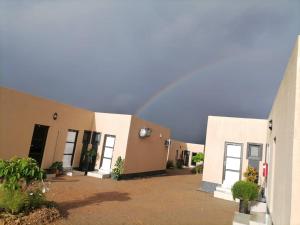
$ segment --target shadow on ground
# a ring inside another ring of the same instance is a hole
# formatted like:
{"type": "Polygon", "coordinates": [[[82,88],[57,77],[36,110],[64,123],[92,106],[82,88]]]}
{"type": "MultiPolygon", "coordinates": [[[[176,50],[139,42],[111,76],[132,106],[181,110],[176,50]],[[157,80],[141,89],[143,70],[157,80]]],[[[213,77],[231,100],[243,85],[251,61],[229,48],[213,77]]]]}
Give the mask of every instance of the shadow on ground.
{"type": "Polygon", "coordinates": [[[117,192],[113,191],[115,192],[107,192],[97,193],[83,199],[74,200],[70,201],[60,202],[58,205],[63,217],[67,217],[68,216],[68,212],[69,210],[83,207],[96,204],[97,205],[104,202],[113,201],[120,201],[120,202],[124,201],[128,201],[132,198],[129,197],[129,193],[123,193],[117,192]]]}

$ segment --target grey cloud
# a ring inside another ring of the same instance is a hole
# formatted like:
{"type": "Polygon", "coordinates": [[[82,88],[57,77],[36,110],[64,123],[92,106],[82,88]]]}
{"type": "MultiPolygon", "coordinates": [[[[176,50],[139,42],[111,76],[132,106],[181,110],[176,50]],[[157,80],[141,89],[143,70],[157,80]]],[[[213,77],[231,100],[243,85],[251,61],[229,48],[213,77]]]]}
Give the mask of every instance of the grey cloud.
{"type": "Polygon", "coordinates": [[[265,118],[268,113],[296,37],[300,30],[299,1],[192,1],[167,0],[163,1],[98,1],[94,0],[24,1],[2,0],[0,4],[0,81],[3,85],[96,111],[134,114],[156,94],[173,82],[188,74],[195,73],[195,75],[162,93],[138,115],[142,117],[172,128],[174,137],[188,141],[203,142],[207,115],[226,115],[265,118]]]}

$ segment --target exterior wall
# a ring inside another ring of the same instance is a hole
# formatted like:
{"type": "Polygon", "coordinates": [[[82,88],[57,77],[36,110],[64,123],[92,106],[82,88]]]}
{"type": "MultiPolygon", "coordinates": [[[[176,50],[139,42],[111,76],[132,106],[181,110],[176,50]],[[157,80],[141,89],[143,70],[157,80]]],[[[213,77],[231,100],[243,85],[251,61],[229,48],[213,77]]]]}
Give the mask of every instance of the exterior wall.
{"type": "MultiPolygon", "coordinates": [[[[244,172],[248,165],[248,160],[246,159],[247,153],[247,143],[252,143],[263,144],[263,158],[264,160],[264,155],[267,137],[267,132],[266,132],[268,121],[266,120],[252,119],[221,117],[209,116],[208,121],[206,138],[205,151],[205,157],[204,164],[203,179],[204,183],[222,184],[223,180],[224,151],[225,147],[225,142],[241,143],[243,147],[242,172],[244,172]]],[[[259,174],[262,175],[262,165],[263,161],[261,161],[259,174]]]]}
{"type": "Polygon", "coordinates": [[[195,153],[204,152],[204,145],[192,143],[187,143],[177,140],[172,139],[171,141],[171,145],[169,151],[168,160],[170,160],[174,162],[175,164],[176,158],[176,152],[178,149],[178,157],[183,154],[183,151],[188,150],[186,151],[190,151],[189,166],[190,167],[192,167],[192,153],[195,153]]]}
{"type": "Polygon", "coordinates": [[[95,113],[95,125],[94,130],[101,133],[101,139],[98,148],[98,152],[96,164],[95,169],[99,169],[100,167],[102,154],[103,154],[104,143],[105,135],[112,135],[116,136],[111,167],[112,169],[118,157],[121,156],[124,160],[126,153],[127,145],[130,127],[132,116],[130,115],[115,114],[105,113],[95,113]]]}
{"type": "Polygon", "coordinates": [[[132,116],[129,135],[124,168],[124,174],[140,173],[154,171],[166,170],[167,149],[165,146],[165,140],[170,139],[170,129],[161,126],[141,119],[136,117],[137,116],[132,116]],[[149,128],[153,131],[150,136],[143,139],[139,137],[139,132],[141,128],[149,128]]]}
{"type": "Polygon", "coordinates": [[[73,166],[78,166],[79,162],[82,145],[81,142],[84,129],[90,130],[92,126],[93,116],[93,112],[77,108],[50,100],[45,99],[22,93],[8,88],[0,87],[0,154],[0,158],[4,159],[8,159],[14,156],[26,157],[29,153],[34,126],[35,124],[39,124],[49,126],[48,134],[43,156],[42,167],[47,168],[55,161],[62,161],[68,128],[69,129],[79,130],[73,164],[73,166]],[[54,112],[58,113],[58,120],[53,120],[52,116],[54,112]]]}
{"type": "Polygon", "coordinates": [[[300,196],[299,192],[300,188],[300,126],[300,98],[299,55],[299,43],[300,39],[299,36],[297,42],[292,54],[283,79],[281,84],[271,112],[269,118],[273,123],[273,130],[268,132],[268,141],[270,152],[269,174],[267,184],[267,199],[268,205],[274,225],[289,224],[296,225],[300,224],[300,216],[297,212],[297,209],[300,202],[300,196]]]}
{"type": "Polygon", "coordinates": [[[173,161],[174,165],[176,161],[183,153],[183,151],[187,149],[187,143],[177,140],[172,139],[171,142],[171,147],[170,145],[168,160],[173,161]],[[176,158],[176,153],[178,149],[178,158],[176,158]]]}

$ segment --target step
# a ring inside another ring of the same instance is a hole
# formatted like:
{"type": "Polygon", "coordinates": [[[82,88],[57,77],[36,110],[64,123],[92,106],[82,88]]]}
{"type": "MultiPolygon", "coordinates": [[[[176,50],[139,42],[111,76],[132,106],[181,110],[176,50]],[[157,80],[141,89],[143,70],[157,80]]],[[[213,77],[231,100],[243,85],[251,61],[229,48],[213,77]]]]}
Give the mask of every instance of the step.
{"type": "Polygon", "coordinates": [[[98,178],[102,179],[109,178],[111,177],[109,176],[111,176],[109,172],[105,171],[99,171],[101,170],[97,171],[88,172],[87,176],[98,178]]]}
{"type": "Polygon", "coordinates": [[[272,223],[269,215],[265,213],[257,213],[245,214],[237,212],[235,212],[233,223],[233,225],[271,225],[272,223]]]}
{"type": "MultiPolygon", "coordinates": [[[[217,198],[224,199],[222,200],[234,201],[233,196],[232,198],[232,194],[231,189],[224,187],[221,185],[222,186],[217,186],[215,191],[214,192],[214,197],[217,198]]],[[[238,198],[237,200],[234,200],[237,202],[239,202],[238,198]]]]}
{"type": "Polygon", "coordinates": [[[267,204],[263,202],[258,202],[254,201],[256,202],[251,202],[251,214],[252,212],[255,213],[266,213],[267,211],[267,204]]]}
{"type": "Polygon", "coordinates": [[[231,189],[225,188],[221,186],[217,186],[216,188],[216,192],[217,191],[225,193],[232,195],[231,189]]]}

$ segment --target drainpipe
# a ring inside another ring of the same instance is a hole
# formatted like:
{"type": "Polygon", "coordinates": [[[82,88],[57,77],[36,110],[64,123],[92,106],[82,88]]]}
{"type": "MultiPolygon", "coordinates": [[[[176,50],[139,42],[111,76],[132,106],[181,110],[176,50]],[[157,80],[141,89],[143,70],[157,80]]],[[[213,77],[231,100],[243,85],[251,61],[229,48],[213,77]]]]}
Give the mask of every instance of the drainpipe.
{"type": "Polygon", "coordinates": [[[169,155],[171,144],[172,143],[170,138],[169,137],[168,142],[169,142],[167,156],[167,162],[169,159],[169,155]]]}

